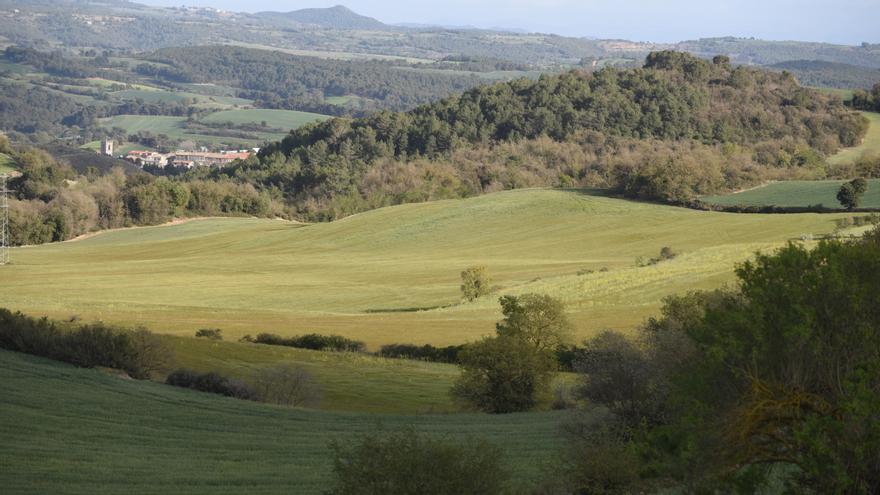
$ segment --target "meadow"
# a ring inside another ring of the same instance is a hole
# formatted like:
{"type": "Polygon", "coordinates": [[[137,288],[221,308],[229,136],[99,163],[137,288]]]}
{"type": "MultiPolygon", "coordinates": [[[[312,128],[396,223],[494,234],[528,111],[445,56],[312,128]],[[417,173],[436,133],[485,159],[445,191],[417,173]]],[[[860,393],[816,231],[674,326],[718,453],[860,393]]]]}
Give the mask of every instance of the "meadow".
{"type": "MultiPolygon", "coordinates": [[[[244,146],[258,146],[263,141],[273,141],[282,138],[287,131],[317,120],[328,118],[324,115],[306,112],[285,110],[247,109],[230,109],[211,113],[202,119],[205,123],[220,123],[233,122],[231,129],[235,130],[235,125],[266,122],[268,126],[284,130],[284,132],[247,132],[257,136],[257,140],[199,134],[188,131],[185,125],[187,119],[183,117],[139,115],[120,115],[102,119],[100,123],[104,128],[123,128],[129,135],[146,130],[156,135],[162,134],[175,139],[189,139],[216,144],[229,143],[244,146]]],[[[210,98],[222,100],[223,96],[210,98]]],[[[136,150],[144,148],[135,146],[136,150]]]]}
{"type": "Polygon", "coordinates": [[[564,415],[557,412],[498,415],[472,414],[403,416],[312,411],[268,405],[177,388],[155,383],[126,380],[98,370],[82,369],[36,357],[0,350],[0,439],[0,457],[4,492],[22,494],[111,494],[194,493],[228,494],[324,493],[332,479],[330,441],[351,442],[359,435],[381,429],[388,431],[406,428],[453,439],[485,438],[501,447],[513,484],[530,484],[554,458],[560,446],[558,426],[564,415]]]}
{"type": "Polygon", "coordinates": [[[880,113],[868,112],[860,112],[869,120],[870,124],[868,131],[862,143],[858,146],[845,149],[834,155],[828,158],[828,162],[833,165],[852,163],[865,153],[880,153],[880,113]]]}
{"type": "Polygon", "coordinates": [[[769,251],[801,235],[831,233],[840,214],[744,215],[700,211],[611,198],[582,191],[533,189],[502,192],[467,199],[403,205],[366,212],[331,223],[305,225],[286,221],[245,218],[204,219],[170,226],[139,228],[107,232],[78,241],[12,249],[12,263],[0,270],[0,289],[5,294],[3,306],[37,315],[144,325],[157,332],[188,336],[201,327],[221,327],[228,339],[266,331],[286,336],[314,332],[339,334],[364,341],[372,350],[386,343],[460,344],[493,332],[500,315],[497,299],[500,294],[546,293],[565,300],[580,339],[607,327],[627,331],[658,311],[664,296],[733,283],[733,267],[759,250],[769,251]],[[493,279],[494,293],[469,304],[460,301],[460,271],[472,265],[486,265],[493,279]],[[675,259],[650,266],[637,266],[637,258],[654,258],[665,245],[680,253],[675,259]]]}
{"type": "MultiPolygon", "coordinates": [[[[840,187],[845,181],[838,180],[828,181],[792,181],[776,182],[760,187],[737,193],[727,195],[709,196],[700,199],[708,204],[729,205],[761,206],[772,205],[783,207],[803,207],[820,204],[826,207],[844,209],[836,199],[836,195],[840,187]]],[[[862,200],[861,208],[880,208],[880,179],[868,179],[869,186],[862,200]]]]}
{"type": "Polygon", "coordinates": [[[246,106],[254,103],[250,100],[227,96],[213,96],[196,93],[179,91],[172,91],[155,88],[144,88],[142,89],[129,89],[110,93],[114,98],[122,100],[141,100],[147,103],[156,103],[160,102],[171,103],[176,103],[186,101],[190,101],[195,102],[195,106],[200,107],[231,108],[237,106],[246,106]]]}
{"type": "Polygon", "coordinates": [[[287,110],[263,109],[239,109],[237,110],[228,110],[212,113],[202,119],[202,122],[211,123],[222,123],[231,122],[236,125],[252,123],[259,124],[265,121],[268,126],[285,130],[295,129],[309,123],[330,118],[325,115],[307,112],[287,110]]]}

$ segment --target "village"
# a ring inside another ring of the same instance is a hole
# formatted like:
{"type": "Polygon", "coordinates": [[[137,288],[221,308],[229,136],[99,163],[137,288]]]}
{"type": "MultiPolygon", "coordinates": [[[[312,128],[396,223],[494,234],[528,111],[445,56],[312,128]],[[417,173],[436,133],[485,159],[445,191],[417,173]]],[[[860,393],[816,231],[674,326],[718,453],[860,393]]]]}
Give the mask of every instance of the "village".
{"type": "MultiPolygon", "coordinates": [[[[148,150],[133,150],[120,157],[141,167],[153,167],[164,168],[168,166],[191,169],[197,167],[224,167],[239,159],[244,160],[258,152],[259,148],[233,150],[210,151],[202,147],[199,151],[179,150],[169,153],[164,153],[148,150]]],[[[101,143],[100,153],[109,156],[114,156],[114,145],[113,141],[106,140],[101,143]]]]}

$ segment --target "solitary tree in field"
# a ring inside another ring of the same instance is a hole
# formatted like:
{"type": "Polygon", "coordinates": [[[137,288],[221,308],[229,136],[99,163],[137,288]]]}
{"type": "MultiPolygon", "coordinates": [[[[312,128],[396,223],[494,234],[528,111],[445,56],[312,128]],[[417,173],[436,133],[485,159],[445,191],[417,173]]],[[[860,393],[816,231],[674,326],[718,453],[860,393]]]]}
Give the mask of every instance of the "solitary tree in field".
{"type": "Polygon", "coordinates": [[[484,266],[473,266],[461,272],[462,283],[461,288],[462,294],[465,300],[469,301],[473,301],[482,296],[489,294],[491,281],[489,277],[487,268],[484,266]]]}
{"type": "Polygon", "coordinates": [[[837,198],[841,205],[850,210],[856,208],[860,205],[862,197],[867,190],[867,181],[862,178],[857,178],[842,185],[837,194],[837,198]]]}
{"type": "Polygon", "coordinates": [[[565,313],[564,304],[560,301],[548,295],[538,294],[525,294],[520,296],[504,296],[499,299],[504,317],[502,321],[496,324],[496,329],[499,336],[517,337],[526,341],[540,351],[553,351],[570,340],[571,326],[565,313]]]}
{"type": "Polygon", "coordinates": [[[555,351],[569,340],[570,325],[565,315],[563,303],[549,296],[536,294],[528,294],[520,296],[503,296],[500,301],[505,318],[496,325],[497,335],[466,346],[459,356],[459,362],[462,372],[451,392],[454,398],[465,405],[488,413],[508,413],[532,409],[548,396],[550,379],[557,366],[555,351]]]}

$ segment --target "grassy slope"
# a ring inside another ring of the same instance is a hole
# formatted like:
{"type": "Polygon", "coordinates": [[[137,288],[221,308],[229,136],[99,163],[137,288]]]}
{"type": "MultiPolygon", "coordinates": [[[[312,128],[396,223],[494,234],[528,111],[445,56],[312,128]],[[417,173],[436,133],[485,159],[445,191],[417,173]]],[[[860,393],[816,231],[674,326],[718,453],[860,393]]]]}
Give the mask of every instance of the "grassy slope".
{"type": "Polygon", "coordinates": [[[177,365],[202,372],[215,371],[247,381],[256,369],[280,363],[293,363],[306,369],[314,375],[322,390],[322,399],[318,407],[324,410],[403,413],[449,412],[458,410],[449,397],[449,390],[458,374],[458,367],[450,365],[409,360],[384,359],[362,354],[321,352],[276,346],[208,341],[201,339],[178,337],[167,337],[174,349],[177,365]]]}
{"type": "Polygon", "coordinates": [[[558,446],[557,426],[562,417],[559,413],[534,413],[497,416],[481,415],[438,415],[404,416],[332,413],[291,409],[237,400],[146,382],[126,381],[99,371],[79,369],[39,358],[0,350],[0,458],[0,485],[5,493],[27,494],[66,493],[114,494],[191,493],[232,494],[323,493],[331,479],[329,442],[334,439],[343,441],[381,426],[388,430],[412,426],[417,430],[455,438],[484,437],[501,446],[515,482],[522,483],[539,474],[541,466],[552,460],[558,446]]]}
{"type": "Polygon", "coordinates": [[[262,109],[246,109],[242,110],[230,110],[213,113],[201,120],[208,123],[215,122],[232,122],[233,124],[260,123],[265,120],[268,126],[284,129],[294,129],[311,122],[328,119],[329,117],[325,115],[307,112],[284,110],[262,109]]]}
{"type": "Polygon", "coordinates": [[[16,169],[14,161],[9,155],[0,152],[0,175],[9,173],[15,171],[16,169]]]}
{"type": "Polygon", "coordinates": [[[133,229],[107,233],[81,241],[12,250],[13,263],[0,271],[0,286],[6,307],[62,318],[75,314],[85,318],[146,325],[160,332],[188,335],[204,326],[222,327],[228,339],[265,330],[288,335],[313,331],[337,333],[364,340],[371,348],[390,342],[447,344],[464,342],[492,332],[500,315],[496,301],[498,293],[546,292],[566,300],[581,337],[606,327],[629,329],[658,310],[662,297],[699,288],[712,288],[733,280],[732,267],[759,249],[768,250],[802,234],[832,232],[836,215],[742,215],[706,212],[593,196],[576,191],[519,190],[466,199],[396,206],[359,214],[337,222],[304,226],[273,220],[245,219],[213,219],[166,227],[133,229]],[[500,292],[472,304],[459,304],[459,271],[475,264],[486,264],[500,292]],[[675,260],[644,268],[634,268],[635,258],[655,256],[664,245],[684,253],[675,260]],[[577,276],[579,270],[604,268],[610,271],[577,276]]]}
{"type": "Polygon", "coordinates": [[[153,89],[137,89],[125,90],[112,93],[115,98],[126,100],[134,100],[139,99],[149,103],[165,102],[170,103],[176,103],[187,99],[196,101],[199,106],[208,107],[231,107],[235,105],[250,105],[254,102],[250,100],[239,98],[223,96],[208,96],[195,93],[163,90],[155,88],[153,89]]]}
{"type": "MultiPolygon", "coordinates": [[[[163,116],[120,115],[101,120],[101,125],[107,128],[120,127],[131,135],[140,131],[149,131],[155,134],[164,134],[172,138],[183,139],[194,139],[211,142],[229,142],[256,145],[261,143],[235,138],[193,134],[188,132],[184,125],[186,117],[163,116]]],[[[204,122],[226,122],[231,121],[236,124],[266,121],[272,127],[277,127],[285,130],[295,128],[310,122],[329,118],[323,115],[305,112],[282,110],[243,109],[239,110],[227,110],[213,113],[204,118],[204,122]]],[[[264,133],[256,132],[251,134],[257,135],[262,140],[277,140],[284,136],[284,133],[264,133]]]]}
{"type": "Polygon", "coordinates": [[[870,121],[870,126],[862,144],[855,147],[845,149],[828,159],[828,162],[833,165],[851,163],[860,157],[863,153],[868,152],[880,153],[880,113],[862,112],[870,121]]]}
{"type": "MultiPolygon", "coordinates": [[[[833,181],[789,181],[772,183],[765,186],[738,193],[727,195],[706,197],[702,199],[708,203],[726,205],[772,205],[789,207],[822,204],[827,207],[842,208],[835,197],[840,187],[845,181],[839,180],[833,181]]],[[[861,207],[872,208],[880,208],[880,179],[870,179],[868,190],[863,198],[861,207]]]]}

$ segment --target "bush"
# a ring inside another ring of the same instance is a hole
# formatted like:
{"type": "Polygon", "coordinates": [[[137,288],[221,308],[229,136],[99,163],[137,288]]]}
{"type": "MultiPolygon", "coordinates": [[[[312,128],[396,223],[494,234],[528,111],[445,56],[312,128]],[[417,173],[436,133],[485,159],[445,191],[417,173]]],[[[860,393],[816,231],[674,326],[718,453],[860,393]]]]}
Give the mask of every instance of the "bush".
{"type": "Polygon", "coordinates": [[[108,367],[123,370],[133,378],[146,379],[153,373],[162,370],[172,359],[171,350],[156,336],[145,330],[141,329],[132,332],[100,323],[66,328],[45,318],[39,319],[29,317],[19,312],[13,313],[5,309],[0,309],[0,347],[10,350],[50,358],[83,367],[108,367]]]}
{"type": "Polygon", "coordinates": [[[461,375],[454,385],[451,391],[452,396],[465,406],[490,413],[507,413],[531,410],[549,395],[548,387],[555,365],[551,354],[538,350],[526,340],[512,337],[493,337],[467,346],[460,354],[461,375]]]}
{"type": "Polygon", "coordinates": [[[260,333],[253,340],[254,343],[270,345],[275,345],[323,351],[352,352],[364,352],[366,347],[363,342],[336,335],[331,335],[327,336],[318,334],[310,334],[289,338],[285,338],[274,334],[264,333],[260,333]]]}
{"type": "Polygon", "coordinates": [[[459,354],[466,346],[462,345],[448,346],[439,348],[427,344],[422,346],[418,346],[413,344],[389,344],[381,347],[377,355],[381,357],[391,358],[421,360],[433,362],[450,363],[454,364],[459,362],[459,354]]]}
{"type": "Polygon", "coordinates": [[[303,368],[286,364],[260,369],[255,373],[252,382],[259,401],[292,406],[315,407],[320,403],[321,395],[320,387],[311,374],[303,368]]]}
{"type": "Polygon", "coordinates": [[[461,272],[462,283],[460,288],[464,299],[468,301],[473,301],[482,296],[489,294],[491,283],[486,266],[475,266],[467,269],[461,272]]]}
{"type": "Polygon", "coordinates": [[[180,369],[170,373],[166,379],[165,383],[169,385],[232,397],[240,399],[253,400],[257,400],[258,395],[252,387],[243,382],[225,377],[215,372],[201,373],[185,369],[180,369]]]}
{"type": "Polygon", "coordinates": [[[365,435],[354,446],[348,446],[336,441],[331,445],[334,453],[334,471],[337,481],[330,493],[336,495],[401,495],[422,494],[445,495],[490,495],[504,493],[507,475],[502,467],[500,449],[483,441],[472,441],[464,442],[438,439],[418,434],[411,429],[402,432],[365,435]]]}
{"type": "Polygon", "coordinates": [[[223,340],[222,333],[222,329],[214,329],[206,328],[204,329],[200,329],[195,333],[195,337],[200,338],[204,338],[212,340],[223,340]]]}

